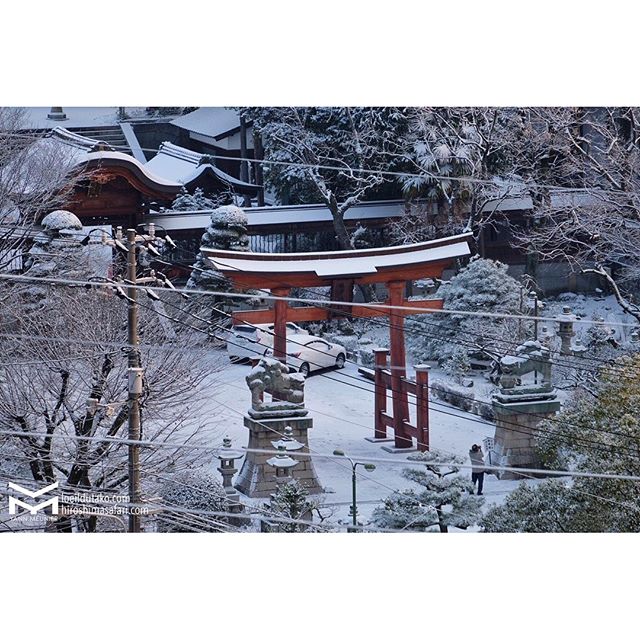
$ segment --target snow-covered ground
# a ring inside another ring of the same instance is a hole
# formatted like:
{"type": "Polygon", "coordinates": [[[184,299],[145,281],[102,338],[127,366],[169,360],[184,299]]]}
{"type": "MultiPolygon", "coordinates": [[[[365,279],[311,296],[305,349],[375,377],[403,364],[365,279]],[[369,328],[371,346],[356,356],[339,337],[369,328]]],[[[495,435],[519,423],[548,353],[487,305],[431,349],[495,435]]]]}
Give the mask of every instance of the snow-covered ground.
{"type": "MultiPolygon", "coordinates": [[[[353,458],[372,457],[390,459],[390,464],[376,462],[376,470],[369,474],[359,467],[358,488],[359,515],[366,520],[379,501],[398,488],[406,488],[412,484],[401,476],[402,464],[397,464],[408,455],[383,452],[380,444],[368,442],[364,439],[373,435],[373,416],[374,400],[372,383],[359,376],[355,365],[349,363],[342,371],[328,371],[311,376],[306,383],[305,404],[314,420],[314,426],[309,435],[311,453],[331,455],[335,449],[340,449],[353,458]]],[[[247,446],[248,432],[241,420],[249,407],[250,397],[244,378],[249,371],[248,365],[228,365],[216,377],[216,388],[210,399],[209,410],[212,417],[209,425],[218,440],[227,435],[232,438],[234,446],[247,446]]],[[[467,453],[471,445],[494,433],[493,425],[456,409],[434,406],[430,414],[430,431],[432,448],[462,455],[468,463],[467,453]]],[[[327,492],[323,495],[326,505],[336,505],[333,520],[347,519],[351,497],[351,468],[347,461],[336,457],[335,459],[314,459],[319,480],[327,492]]],[[[501,500],[517,483],[496,480],[492,475],[485,479],[486,504],[501,500]]]]}
{"type": "MultiPolygon", "coordinates": [[[[373,436],[373,383],[358,375],[356,364],[348,363],[343,371],[327,371],[311,376],[306,382],[305,403],[315,424],[309,435],[311,453],[331,455],[335,449],[340,449],[353,458],[383,458],[391,462],[376,461],[376,470],[369,474],[359,467],[358,500],[360,519],[366,521],[377,504],[394,490],[413,486],[400,475],[404,465],[398,464],[409,454],[391,454],[382,450],[382,444],[367,442],[364,437],[373,436]]],[[[248,441],[248,432],[241,421],[251,401],[244,378],[249,371],[248,365],[227,365],[215,376],[217,385],[208,402],[212,435],[219,441],[224,434],[231,437],[235,446],[245,446],[248,441]]],[[[468,463],[468,450],[473,443],[482,443],[483,438],[494,435],[494,425],[476,416],[450,406],[443,406],[439,402],[430,406],[430,436],[432,449],[458,454],[468,463]]],[[[325,489],[324,501],[334,512],[330,520],[347,520],[351,495],[351,468],[347,461],[338,457],[330,459],[316,458],[314,462],[320,482],[325,489]]],[[[569,306],[578,317],[589,319],[598,316],[611,323],[628,321],[613,296],[586,297],[581,295],[566,294],[547,301],[540,315],[549,318],[561,314],[563,306],[569,306]]],[[[485,478],[485,509],[504,500],[505,496],[518,486],[518,482],[502,480],[488,474],[485,478]]],[[[479,400],[487,401],[495,388],[482,373],[476,372],[470,376],[474,383],[471,389],[479,400]]],[[[385,344],[386,331],[373,324],[365,336],[376,343],[385,344]]],[[[432,362],[431,381],[440,380],[452,384],[451,380],[443,370],[432,362]]],[[[589,326],[576,324],[575,329],[579,338],[589,326]]],[[[548,326],[549,332],[555,332],[555,323],[541,320],[540,324],[548,326]]],[[[616,328],[617,337],[626,342],[626,333],[616,328]]]]}

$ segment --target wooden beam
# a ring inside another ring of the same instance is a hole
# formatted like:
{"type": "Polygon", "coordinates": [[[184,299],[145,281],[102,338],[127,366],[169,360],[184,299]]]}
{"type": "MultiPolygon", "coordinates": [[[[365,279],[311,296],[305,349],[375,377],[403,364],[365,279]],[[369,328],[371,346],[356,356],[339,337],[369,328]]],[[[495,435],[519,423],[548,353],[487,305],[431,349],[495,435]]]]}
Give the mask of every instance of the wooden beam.
{"type": "MultiPolygon", "coordinates": [[[[329,309],[316,307],[289,307],[287,311],[287,318],[294,322],[312,322],[328,320],[330,316],[329,309]]],[[[266,324],[275,322],[274,309],[258,309],[260,310],[237,311],[233,312],[233,325],[246,323],[255,324],[266,324]]],[[[443,300],[439,299],[429,299],[431,300],[404,301],[402,306],[413,307],[413,311],[410,309],[398,312],[405,316],[423,313],[425,309],[443,309],[443,300]]],[[[351,306],[347,314],[359,318],[389,316],[389,310],[384,308],[375,308],[381,304],[390,304],[389,301],[382,303],[372,303],[368,307],[351,306]]]]}
{"type": "MultiPolygon", "coordinates": [[[[252,324],[273,324],[275,321],[275,314],[274,309],[259,309],[261,310],[239,311],[232,312],[233,325],[239,325],[247,323],[252,324]]],[[[323,308],[309,307],[289,307],[287,310],[287,320],[294,322],[321,321],[329,319],[328,310],[323,308]]]]}

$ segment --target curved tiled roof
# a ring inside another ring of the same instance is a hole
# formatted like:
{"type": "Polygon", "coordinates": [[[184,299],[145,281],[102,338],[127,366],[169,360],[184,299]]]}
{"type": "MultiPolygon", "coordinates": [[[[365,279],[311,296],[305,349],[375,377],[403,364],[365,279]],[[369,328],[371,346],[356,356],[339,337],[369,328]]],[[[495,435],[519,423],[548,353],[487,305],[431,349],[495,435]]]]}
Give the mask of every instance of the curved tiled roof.
{"type": "Polygon", "coordinates": [[[156,156],[155,156],[145,164],[156,174],[178,182],[187,187],[192,186],[207,174],[240,193],[256,194],[260,188],[256,185],[244,182],[224,172],[212,163],[202,162],[206,155],[179,146],[169,142],[163,142],[156,156]]]}

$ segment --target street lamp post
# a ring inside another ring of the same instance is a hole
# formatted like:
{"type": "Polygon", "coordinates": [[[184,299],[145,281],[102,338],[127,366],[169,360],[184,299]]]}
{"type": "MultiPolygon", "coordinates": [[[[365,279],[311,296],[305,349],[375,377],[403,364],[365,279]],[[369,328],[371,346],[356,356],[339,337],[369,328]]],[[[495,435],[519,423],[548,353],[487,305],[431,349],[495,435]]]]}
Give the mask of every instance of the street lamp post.
{"type": "Polygon", "coordinates": [[[334,450],[333,455],[344,457],[350,462],[352,469],[352,504],[350,510],[352,518],[352,523],[354,528],[350,532],[355,532],[358,530],[354,527],[358,527],[357,518],[357,494],[356,471],[356,467],[359,465],[363,466],[366,471],[373,472],[376,468],[374,464],[359,462],[355,462],[341,450],[334,450]]]}

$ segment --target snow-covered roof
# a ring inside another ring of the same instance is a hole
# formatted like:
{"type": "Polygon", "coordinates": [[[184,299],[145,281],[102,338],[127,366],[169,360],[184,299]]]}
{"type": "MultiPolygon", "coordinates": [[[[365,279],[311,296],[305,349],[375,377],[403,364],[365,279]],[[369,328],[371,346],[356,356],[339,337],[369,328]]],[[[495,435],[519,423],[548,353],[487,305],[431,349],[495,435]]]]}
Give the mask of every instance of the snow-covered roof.
{"type": "Polygon", "coordinates": [[[239,191],[255,191],[258,186],[236,179],[210,163],[199,164],[205,155],[168,142],[163,142],[157,154],[146,163],[146,167],[151,170],[154,174],[187,186],[209,172],[219,180],[239,191]]]}
{"type": "Polygon", "coordinates": [[[379,268],[408,266],[428,262],[435,262],[470,255],[468,243],[471,233],[415,244],[381,248],[326,252],[278,254],[249,253],[208,249],[203,247],[202,251],[210,262],[221,272],[231,275],[235,272],[269,274],[313,273],[319,277],[344,277],[377,273],[379,268]]]}
{"type": "Polygon", "coordinates": [[[156,185],[178,189],[183,185],[179,182],[164,178],[156,174],[136,159],[129,155],[112,149],[108,144],[69,131],[61,127],[57,127],[31,145],[28,152],[28,157],[22,168],[25,176],[25,190],[29,189],[29,174],[36,171],[38,165],[55,161],[62,175],[85,164],[93,165],[104,161],[127,165],[134,171],[156,185]]]}
{"type": "Polygon", "coordinates": [[[229,108],[221,107],[201,107],[192,112],[172,120],[171,124],[192,132],[215,139],[219,139],[228,135],[236,129],[240,127],[240,120],[237,111],[229,108]]]}
{"type": "MultiPolygon", "coordinates": [[[[253,207],[244,209],[247,215],[249,228],[254,227],[289,224],[322,223],[331,223],[332,217],[330,212],[325,205],[320,204],[314,205],[294,205],[267,207],[253,207]]],[[[392,200],[358,204],[348,209],[345,215],[345,221],[360,221],[393,218],[403,216],[405,209],[405,203],[401,200],[392,200]]],[[[168,230],[204,229],[209,225],[211,210],[189,213],[155,213],[150,215],[148,219],[161,225],[168,230]]]]}

